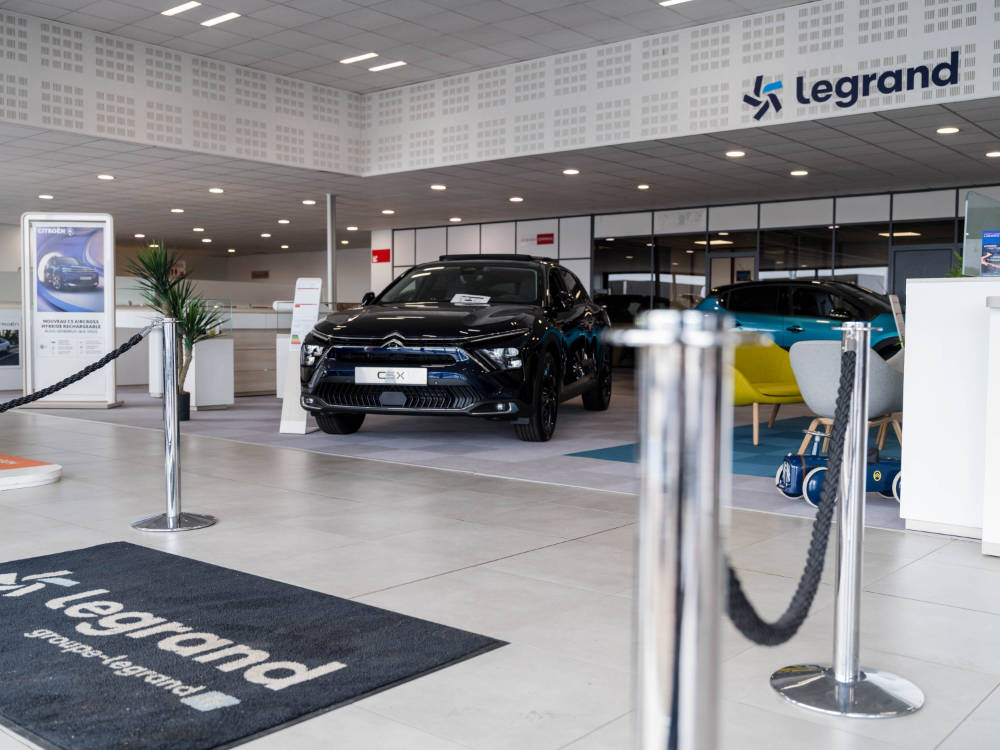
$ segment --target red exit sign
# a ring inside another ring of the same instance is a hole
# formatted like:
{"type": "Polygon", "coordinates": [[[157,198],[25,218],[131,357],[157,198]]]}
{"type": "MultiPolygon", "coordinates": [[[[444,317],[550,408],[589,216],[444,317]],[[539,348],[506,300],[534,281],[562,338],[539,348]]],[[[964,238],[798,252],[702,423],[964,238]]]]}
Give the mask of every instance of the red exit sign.
{"type": "Polygon", "coordinates": [[[391,262],[391,249],[386,248],[384,249],[372,249],[372,263],[374,264],[391,262]]]}

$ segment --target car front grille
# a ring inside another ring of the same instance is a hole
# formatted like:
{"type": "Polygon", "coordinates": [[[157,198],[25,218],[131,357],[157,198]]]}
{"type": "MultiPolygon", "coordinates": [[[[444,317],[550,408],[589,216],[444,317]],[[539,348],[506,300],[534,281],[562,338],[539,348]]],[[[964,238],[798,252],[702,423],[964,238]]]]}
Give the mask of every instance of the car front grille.
{"type": "Polygon", "coordinates": [[[454,356],[448,353],[432,352],[383,350],[343,349],[335,348],[331,351],[335,361],[339,363],[360,364],[393,364],[420,366],[453,365],[456,360],[454,356]]]}
{"type": "Polygon", "coordinates": [[[467,408],[479,400],[476,390],[468,386],[396,386],[362,385],[347,383],[321,383],[316,390],[316,395],[326,403],[335,406],[365,408],[391,408],[447,410],[459,410],[467,408]],[[386,403],[383,399],[383,394],[393,394],[392,403],[386,403]]]}

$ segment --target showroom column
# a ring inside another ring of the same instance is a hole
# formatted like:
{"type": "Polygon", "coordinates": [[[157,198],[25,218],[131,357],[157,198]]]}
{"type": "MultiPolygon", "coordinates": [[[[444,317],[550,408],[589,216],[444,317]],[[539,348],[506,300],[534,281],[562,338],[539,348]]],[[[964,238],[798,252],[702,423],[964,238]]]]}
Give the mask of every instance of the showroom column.
{"type": "Polygon", "coordinates": [[[327,301],[331,308],[335,310],[336,300],[335,274],[336,270],[335,252],[336,248],[336,196],[327,192],[325,197],[327,230],[327,276],[326,281],[327,301]]]}

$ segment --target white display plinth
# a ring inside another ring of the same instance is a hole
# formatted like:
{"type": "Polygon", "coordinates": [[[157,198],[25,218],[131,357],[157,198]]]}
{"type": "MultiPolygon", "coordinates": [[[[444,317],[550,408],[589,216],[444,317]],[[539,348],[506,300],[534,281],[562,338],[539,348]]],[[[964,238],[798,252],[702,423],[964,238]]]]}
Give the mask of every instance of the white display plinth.
{"type": "Polygon", "coordinates": [[[195,344],[192,362],[184,382],[184,389],[191,394],[191,409],[196,410],[221,409],[234,405],[234,356],[233,339],[228,337],[214,337],[195,344]]]}
{"type": "Polygon", "coordinates": [[[987,297],[988,334],[987,361],[987,393],[985,401],[984,462],[982,548],[984,554],[1000,556],[1000,463],[997,459],[1000,449],[1000,297],[987,297]]]}
{"type": "Polygon", "coordinates": [[[276,393],[278,398],[282,400],[286,367],[287,355],[289,348],[289,334],[276,334],[275,342],[276,352],[275,351],[276,393]]]}
{"type": "MultiPolygon", "coordinates": [[[[1000,419],[996,394],[988,405],[989,383],[1000,386],[1000,333],[990,334],[991,318],[1000,314],[987,308],[987,298],[1000,295],[1000,278],[911,279],[907,283],[901,515],[909,529],[984,538],[987,519],[1000,512],[1000,497],[995,488],[990,492],[987,482],[998,482],[994,457],[987,472],[987,451],[1000,443],[1000,419]],[[991,362],[996,369],[988,373],[991,362]]],[[[983,549],[994,554],[1000,549],[983,549]]]]}

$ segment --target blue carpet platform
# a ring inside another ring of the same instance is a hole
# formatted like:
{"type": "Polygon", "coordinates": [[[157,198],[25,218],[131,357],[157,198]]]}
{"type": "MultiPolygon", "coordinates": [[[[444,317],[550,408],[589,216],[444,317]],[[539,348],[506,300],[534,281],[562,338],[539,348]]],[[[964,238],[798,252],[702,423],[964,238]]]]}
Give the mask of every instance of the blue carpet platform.
{"type": "MultiPolygon", "coordinates": [[[[773,478],[786,453],[797,451],[803,437],[803,432],[812,420],[807,416],[776,421],[774,428],[769,429],[763,424],[760,430],[759,445],[753,446],[753,426],[749,424],[735,427],[733,431],[733,474],[773,478]]],[[[638,462],[638,443],[632,443],[611,447],[568,454],[574,456],[632,463],[638,462]]],[[[891,431],[882,455],[899,458],[901,446],[891,431]]],[[[875,431],[871,431],[869,441],[874,441],[875,431]]]]}

